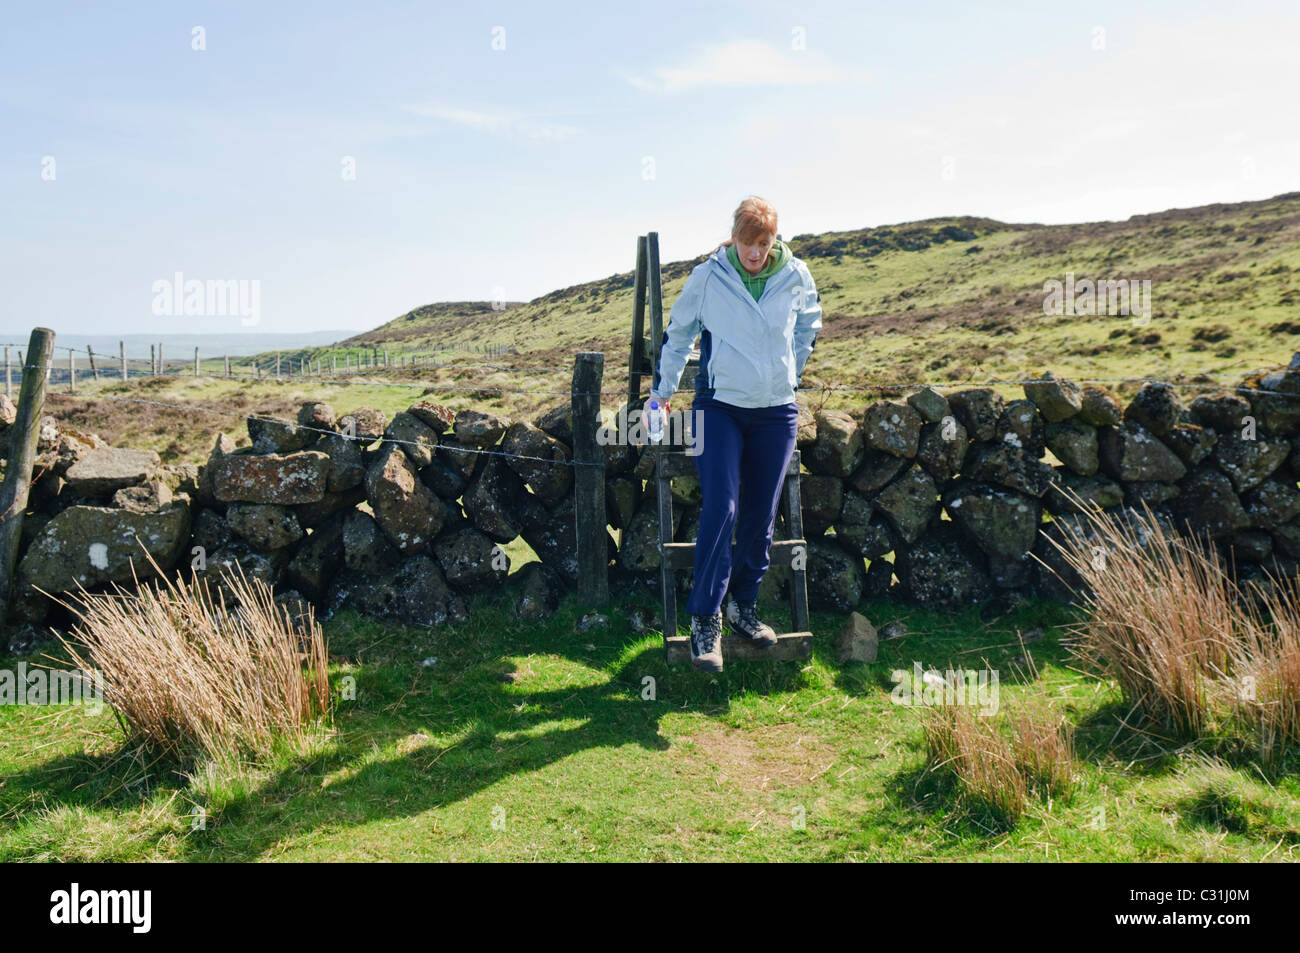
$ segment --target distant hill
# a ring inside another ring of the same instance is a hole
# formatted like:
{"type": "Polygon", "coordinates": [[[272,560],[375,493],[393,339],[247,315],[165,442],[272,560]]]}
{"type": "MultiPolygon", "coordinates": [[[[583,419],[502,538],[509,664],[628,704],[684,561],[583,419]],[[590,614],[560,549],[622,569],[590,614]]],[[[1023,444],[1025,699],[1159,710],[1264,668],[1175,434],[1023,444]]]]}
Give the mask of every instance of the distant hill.
{"type": "MultiPolygon", "coordinates": [[[[1283,361],[1300,343],[1300,192],[1264,200],[1135,215],[1124,221],[1065,225],[1015,224],[974,217],[942,218],[852,231],[797,235],[788,240],[795,254],[808,263],[821,295],[826,317],[804,383],[864,383],[903,378],[942,382],[1031,373],[1046,368],[1082,376],[1120,376],[1161,371],[1184,376],[1283,361]],[[1149,323],[1113,316],[1052,316],[1043,313],[1044,282],[1065,281],[1068,272],[1076,279],[1150,279],[1152,306],[1149,323]]],[[[569,366],[576,350],[604,350],[607,372],[625,367],[631,325],[633,274],[631,270],[494,309],[489,302],[433,302],[343,342],[341,346],[406,353],[442,347],[469,350],[490,346],[502,348],[519,363],[569,366]]],[[[662,265],[665,318],[688,272],[713,250],[705,249],[695,258],[662,265]]]]}

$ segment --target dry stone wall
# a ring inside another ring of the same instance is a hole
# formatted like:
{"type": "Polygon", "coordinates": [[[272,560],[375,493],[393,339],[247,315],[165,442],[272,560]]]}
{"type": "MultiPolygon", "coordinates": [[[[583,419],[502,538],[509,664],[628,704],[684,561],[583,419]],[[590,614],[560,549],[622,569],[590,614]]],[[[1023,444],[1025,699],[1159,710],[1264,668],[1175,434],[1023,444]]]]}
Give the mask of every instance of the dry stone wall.
{"type": "MultiPolygon", "coordinates": [[[[391,418],[364,406],[339,417],[327,403],[305,403],[295,420],[248,418],[248,448],[219,433],[204,466],[162,466],[157,454],[109,447],[98,436],[48,428],[41,436],[9,622],[16,644],[69,619],[47,596],[150,578],[145,551],[164,572],[204,576],[219,587],[235,571],[264,580],[291,606],[310,601],[322,616],[349,605],[366,614],[417,625],[439,625],[467,618],[475,595],[511,582],[516,611],[523,618],[546,616],[577,579],[571,418],[567,401],[530,422],[421,400],[391,418]],[[540,558],[513,573],[503,546],[521,537],[540,558]]],[[[799,432],[809,593],[814,608],[849,611],[864,597],[892,596],[928,605],[953,607],[1000,597],[1071,598],[1071,576],[1048,539],[1081,524],[1074,496],[1119,513],[1145,505],[1172,529],[1205,534],[1247,575],[1300,572],[1300,361],[1299,354],[1285,370],[1251,375],[1225,391],[1147,383],[1124,405],[1108,392],[1043,375],[1012,400],[989,388],[927,389],[866,403],[857,411],[801,409],[799,432]]],[[[622,541],[606,533],[612,583],[658,586],[658,521],[652,456],[609,427],[604,435],[607,519],[622,541]]],[[[697,480],[674,480],[674,539],[694,540],[702,501],[697,480]]],[[[774,566],[763,582],[762,599],[782,598],[790,572],[774,566]]]]}

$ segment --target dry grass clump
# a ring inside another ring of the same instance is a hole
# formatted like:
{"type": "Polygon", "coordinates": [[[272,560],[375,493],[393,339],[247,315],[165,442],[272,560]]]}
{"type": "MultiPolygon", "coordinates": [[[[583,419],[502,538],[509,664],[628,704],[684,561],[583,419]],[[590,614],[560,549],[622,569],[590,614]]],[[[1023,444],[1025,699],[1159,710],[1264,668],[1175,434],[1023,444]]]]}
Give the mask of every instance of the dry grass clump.
{"type": "Polygon", "coordinates": [[[1080,601],[1089,614],[1086,622],[1072,628],[1078,639],[1073,651],[1082,663],[1117,681],[1125,699],[1143,719],[1181,737],[1196,737],[1206,729],[1212,708],[1213,680],[1223,676],[1240,621],[1240,594],[1224,570],[1215,551],[1196,538],[1170,534],[1152,515],[1116,517],[1095,508],[1084,510],[1085,522],[1076,529],[1066,529],[1063,541],[1050,540],[1086,585],[1080,601]]]}
{"type": "Polygon", "coordinates": [[[1231,666],[1234,676],[1222,696],[1231,701],[1231,713],[1255,744],[1265,765],[1274,764],[1286,750],[1300,747],[1300,577],[1275,577],[1267,587],[1254,586],[1259,601],[1246,605],[1247,620],[1231,650],[1231,666]]]}
{"type": "Polygon", "coordinates": [[[1210,543],[1195,534],[1177,534],[1165,528],[1144,506],[1144,513],[1117,517],[1080,501],[1084,519],[1079,526],[1050,541],[1085,584],[1080,600],[1088,619],[1071,628],[1077,639],[1073,652],[1081,661],[1118,683],[1125,701],[1144,722],[1184,740],[1203,737],[1235,722],[1268,763],[1300,740],[1300,578],[1264,575],[1265,583],[1236,584],[1210,543]]]}
{"type": "Polygon", "coordinates": [[[223,580],[235,599],[230,607],[220,591],[203,579],[190,585],[181,580],[138,585],[133,593],[119,587],[107,594],[80,593],[64,605],[78,617],[71,639],[61,639],[81,669],[103,671],[106,699],[138,740],[159,752],[180,757],[200,750],[216,760],[247,755],[264,756],[282,741],[303,750],[311,724],[330,707],[326,649],[321,629],[309,611],[298,626],[287,608],[276,604],[270,585],[245,577],[241,569],[223,580]]]}
{"type": "Polygon", "coordinates": [[[1012,824],[1022,815],[1031,797],[1068,797],[1073,789],[1073,734],[1064,719],[1025,709],[1008,716],[1009,736],[1000,731],[995,718],[983,718],[965,705],[928,706],[922,714],[928,770],[953,781],[968,810],[985,810],[1012,824]]]}

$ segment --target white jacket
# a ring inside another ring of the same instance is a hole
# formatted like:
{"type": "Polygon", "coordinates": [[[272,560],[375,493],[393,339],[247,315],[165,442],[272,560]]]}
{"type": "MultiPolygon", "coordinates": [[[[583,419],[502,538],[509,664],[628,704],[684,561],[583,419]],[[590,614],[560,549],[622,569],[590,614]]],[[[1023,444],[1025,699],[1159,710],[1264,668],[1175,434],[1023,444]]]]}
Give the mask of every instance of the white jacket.
{"type": "Polygon", "coordinates": [[[804,261],[792,256],[784,266],[769,276],[757,302],[739,277],[723,246],[692,270],[671,310],[668,326],[663,333],[651,396],[663,400],[675,394],[695,337],[700,336],[700,361],[694,384],[696,395],[747,408],[760,408],[791,403],[822,323],[822,310],[814,281],[804,261]]]}

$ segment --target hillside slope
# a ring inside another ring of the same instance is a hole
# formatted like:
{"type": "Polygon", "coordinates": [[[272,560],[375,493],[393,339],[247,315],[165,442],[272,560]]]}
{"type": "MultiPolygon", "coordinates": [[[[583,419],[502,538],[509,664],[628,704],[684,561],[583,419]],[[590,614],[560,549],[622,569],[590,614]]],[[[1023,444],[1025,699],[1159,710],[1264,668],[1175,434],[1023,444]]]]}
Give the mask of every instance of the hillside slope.
{"type": "MultiPolygon", "coordinates": [[[[1081,376],[1121,376],[1159,372],[1187,376],[1275,362],[1300,342],[1300,293],[1295,282],[1300,265],[1300,192],[1261,201],[1215,205],[1134,216],[1125,221],[1053,226],[1002,223],[989,219],[961,217],[791,238],[793,252],[808,263],[821,294],[826,319],[804,383],[866,384],[903,378],[940,382],[1022,375],[1044,367],[1081,376]],[[1153,308],[1147,323],[1120,316],[1051,316],[1043,314],[1044,282],[1065,279],[1068,272],[1078,279],[1150,279],[1153,308]]],[[[569,365],[576,350],[604,350],[608,372],[625,366],[631,322],[633,273],[629,271],[494,310],[486,301],[430,304],[347,341],[342,346],[387,348],[395,353],[492,345],[506,349],[517,363],[569,365]]],[[[666,314],[691,268],[707,257],[707,250],[694,260],[666,263],[661,273],[666,314]]]]}

